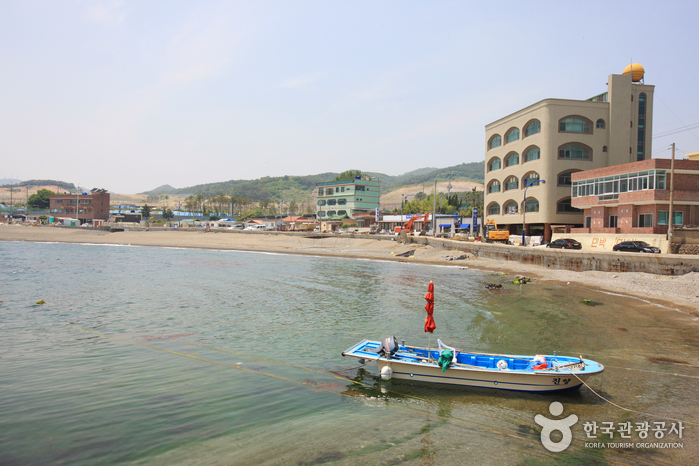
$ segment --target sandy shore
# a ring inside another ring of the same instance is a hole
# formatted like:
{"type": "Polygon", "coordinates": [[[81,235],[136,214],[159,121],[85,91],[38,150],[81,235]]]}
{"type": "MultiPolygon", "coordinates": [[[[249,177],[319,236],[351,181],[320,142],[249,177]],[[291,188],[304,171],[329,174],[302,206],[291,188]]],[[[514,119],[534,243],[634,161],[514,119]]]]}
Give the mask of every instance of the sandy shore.
{"type": "Polygon", "coordinates": [[[545,268],[529,265],[473,257],[470,253],[462,260],[447,260],[460,253],[444,250],[426,245],[405,245],[398,242],[374,239],[356,239],[339,235],[322,238],[308,238],[296,235],[249,232],[205,232],[201,229],[179,230],[154,228],[149,231],[108,232],[84,228],[77,229],[50,227],[36,227],[0,224],[0,241],[66,242],[74,243],[125,244],[144,246],[203,248],[212,249],[227,249],[327,256],[410,262],[466,267],[486,271],[500,271],[512,274],[520,274],[540,280],[568,283],[579,286],[607,291],[641,298],[699,316],[699,272],[678,276],[592,271],[578,272],[545,268]],[[396,255],[415,249],[413,257],[402,257],[396,255]]]}

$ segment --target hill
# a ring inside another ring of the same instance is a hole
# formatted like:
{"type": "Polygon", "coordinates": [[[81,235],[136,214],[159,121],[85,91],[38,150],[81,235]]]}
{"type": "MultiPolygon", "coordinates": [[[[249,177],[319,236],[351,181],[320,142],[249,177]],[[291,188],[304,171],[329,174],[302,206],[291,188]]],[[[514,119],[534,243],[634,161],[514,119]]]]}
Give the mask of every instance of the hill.
{"type": "MultiPolygon", "coordinates": [[[[300,176],[266,177],[254,180],[235,180],[197,185],[184,188],[176,188],[166,185],[139,194],[148,195],[177,195],[181,196],[202,194],[207,197],[223,194],[230,196],[245,197],[254,201],[271,200],[280,200],[302,202],[310,202],[311,194],[317,183],[331,181],[340,173],[329,172],[314,175],[300,176]]],[[[363,172],[372,177],[380,177],[382,194],[405,187],[416,185],[432,183],[436,180],[441,181],[450,180],[454,181],[459,180],[483,184],[484,162],[475,162],[443,168],[421,168],[398,176],[394,176],[373,172],[363,172]]]]}

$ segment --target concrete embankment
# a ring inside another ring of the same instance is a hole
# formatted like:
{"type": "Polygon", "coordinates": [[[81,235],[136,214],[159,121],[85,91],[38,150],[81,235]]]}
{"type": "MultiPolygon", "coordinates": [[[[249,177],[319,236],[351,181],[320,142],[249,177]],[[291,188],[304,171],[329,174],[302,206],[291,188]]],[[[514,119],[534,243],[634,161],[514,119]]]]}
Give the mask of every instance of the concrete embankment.
{"type": "Polygon", "coordinates": [[[612,252],[592,252],[581,250],[570,250],[552,249],[541,247],[534,248],[495,244],[476,243],[423,237],[409,237],[411,242],[422,244],[427,244],[449,250],[468,252],[478,257],[498,260],[506,262],[517,262],[546,268],[579,271],[632,272],[641,272],[664,275],[680,275],[692,272],[699,272],[699,256],[655,254],[612,252]]]}

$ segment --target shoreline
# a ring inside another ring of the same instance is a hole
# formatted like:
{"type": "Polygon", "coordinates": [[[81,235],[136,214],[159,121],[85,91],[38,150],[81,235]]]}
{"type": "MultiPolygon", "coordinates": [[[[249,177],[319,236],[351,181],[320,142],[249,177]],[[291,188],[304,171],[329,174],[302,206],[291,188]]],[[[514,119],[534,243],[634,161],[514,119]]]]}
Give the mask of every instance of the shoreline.
{"type": "Polygon", "coordinates": [[[438,249],[428,245],[402,244],[397,241],[366,239],[360,242],[348,237],[336,236],[317,238],[308,238],[296,235],[231,232],[205,232],[199,229],[188,231],[175,231],[157,228],[146,231],[109,232],[84,228],[76,229],[58,228],[47,226],[33,226],[0,224],[0,241],[18,241],[60,243],[82,243],[204,249],[306,255],[366,260],[379,260],[467,268],[486,272],[500,272],[523,275],[542,281],[564,284],[645,300],[657,305],[685,313],[695,318],[699,317],[699,273],[693,272],[677,276],[657,275],[639,272],[613,272],[591,271],[579,272],[476,257],[471,254],[438,249]],[[400,257],[395,255],[415,250],[413,257],[400,257]],[[460,260],[447,260],[456,256],[466,256],[460,260]]]}

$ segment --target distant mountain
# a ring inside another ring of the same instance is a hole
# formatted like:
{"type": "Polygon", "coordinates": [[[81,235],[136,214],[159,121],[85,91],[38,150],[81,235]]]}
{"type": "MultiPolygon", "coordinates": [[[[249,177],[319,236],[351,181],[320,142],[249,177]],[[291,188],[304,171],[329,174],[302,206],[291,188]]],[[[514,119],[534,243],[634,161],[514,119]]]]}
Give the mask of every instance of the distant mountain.
{"type": "Polygon", "coordinates": [[[176,188],[166,184],[147,192],[143,193],[137,193],[140,194],[157,195],[166,194],[170,194],[177,190],[176,189],[176,188]]]}
{"type": "Polygon", "coordinates": [[[6,184],[9,188],[9,185],[16,185],[22,182],[21,180],[15,179],[0,179],[0,187],[5,187],[6,184]]]}
{"type": "MultiPolygon", "coordinates": [[[[339,173],[328,172],[315,175],[299,176],[265,177],[254,180],[235,180],[197,185],[184,188],[174,188],[168,185],[161,186],[153,190],[140,193],[147,195],[162,195],[162,194],[215,196],[221,194],[225,194],[229,196],[246,197],[258,202],[265,199],[306,202],[310,199],[312,191],[318,183],[332,181],[339,173]]],[[[424,168],[412,171],[399,176],[394,176],[373,172],[362,172],[372,177],[378,177],[381,181],[381,192],[385,193],[400,187],[449,179],[449,175],[453,181],[459,179],[483,183],[484,161],[443,168],[424,168]]]]}
{"type": "Polygon", "coordinates": [[[46,186],[57,187],[64,190],[71,190],[76,189],[75,184],[61,181],[53,180],[28,180],[26,181],[2,179],[4,180],[0,180],[0,187],[7,187],[11,184],[16,187],[17,186],[46,186]]]}

